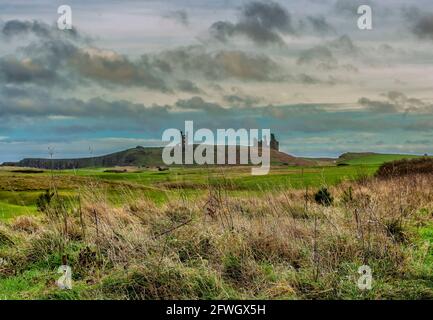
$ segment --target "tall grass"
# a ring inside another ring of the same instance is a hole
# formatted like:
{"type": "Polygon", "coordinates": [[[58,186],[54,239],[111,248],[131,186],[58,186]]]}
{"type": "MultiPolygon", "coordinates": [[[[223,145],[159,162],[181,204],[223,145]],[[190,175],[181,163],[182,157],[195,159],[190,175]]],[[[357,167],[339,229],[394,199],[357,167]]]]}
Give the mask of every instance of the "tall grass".
{"type": "Polygon", "coordinates": [[[120,207],[111,205],[100,188],[83,187],[80,192],[80,201],[65,202],[63,198],[53,201],[40,218],[20,218],[9,224],[0,224],[0,256],[8,260],[8,264],[0,267],[0,288],[2,278],[18,277],[30,269],[39,271],[39,277],[34,281],[42,281],[37,290],[32,292],[31,298],[132,299],[292,299],[433,298],[432,283],[424,280],[433,274],[420,274],[420,252],[426,250],[423,260],[431,252],[421,245],[418,230],[430,225],[433,212],[433,177],[420,175],[385,180],[364,179],[360,182],[347,182],[328,188],[334,199],[332,204],[322,206],[314,201],[315,190],[286,190],[266,191],[263,197],[230,197],[224,184],[208,186],[208,194],[198,199],[177,198],[157,206],[149,199],[133,197],[125,190],[126,205],[120,207]],[[73,270],[74,289],[69,292],[60,291],[54,284],[56,277],[55,270],[66,260],[73,270]],[[363,292],[357,287],[358,267],[368,265],[373,271],[373,290],[363,292]]]}

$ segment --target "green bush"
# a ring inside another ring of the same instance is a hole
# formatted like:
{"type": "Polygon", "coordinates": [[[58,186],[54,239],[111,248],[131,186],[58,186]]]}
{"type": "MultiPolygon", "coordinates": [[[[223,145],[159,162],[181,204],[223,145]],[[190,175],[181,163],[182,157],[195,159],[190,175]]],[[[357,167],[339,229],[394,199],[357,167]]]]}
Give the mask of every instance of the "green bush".
{"type": "Polygon", "coordinates": [[[317,203],[324,206],[328,206],[332,205],[333,202],[333,198],[330,193],[326,187],[322,187],[315,195],[314,198],[316,203],[317,203]]]}
{"type": "Polygon", "coordinates": [[[46,192],[40,195],[37,200],[36,202],[37,208],[39,212],[45,212],[49,206],[54,196],[54,193],[49,190],[46,190],[46,192]]]}

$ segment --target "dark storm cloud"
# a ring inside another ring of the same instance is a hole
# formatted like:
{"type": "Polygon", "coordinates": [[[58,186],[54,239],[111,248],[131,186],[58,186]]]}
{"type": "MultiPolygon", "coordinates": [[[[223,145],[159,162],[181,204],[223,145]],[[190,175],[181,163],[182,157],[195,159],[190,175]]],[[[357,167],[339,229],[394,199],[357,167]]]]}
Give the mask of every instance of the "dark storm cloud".
{"type": "Polygon", "coordinates": [[[29,21],[13,20],[9,20],[0,26],[0,33],[4,38],[9,39],[16,37],[24,36],[32,34],[40,38],[47,39],[61,38],[65,36],[77,40],[84,40],[85,38],[79,35],[76,29],[66,30],[60,30],[55,27],[39,21],[29,21]]]}
{"type": "Polygon", "coordinates": [[[9,57],[0,59],[0,79],[7,83],[32,83],[37,82],[42,84],[51,83],[56,79],[56,75],[54,71],[50,70],[39,64],[31,61],[20,61],[13,57],[9,57]]]}
{"type": "Polygon", "coordinates": [[[73,83],[68,75],[68,71],[66,63],[70,57],[71,57],[78,51],[78,47],[68,41],[58,40],[53,40],[49,39],[38,42],[32,42],[25,47],[19,49],[17,54],[0,57],[0,83],[9,84],[24,84],[45,86],[60,86],[64,87],[68,86],[72,88],[75,84],[73,83]]]}
{"type": "Polygon", "coordinates": [[[61,67],[65,67],[65,62],[79,50],[79,46],[88,44],[89,39],[78,33],[75,29],[71,30],[60,31],[55,27],[39,21],[30,21],[10,20],[3,23],[0,28],[0,36],[6,41],[13,38],[22,39],[29,35],[33,35],[37,37],[26,39],[28,44],[16,50],[14,55],[0,57],[0,82],[7,84],[16,84],[20,83],[25,84],[49,86],[55,85],[66,86],[64,85],[73,86],[67,74],[67,70],[61,71],[61,67]]]}
{"type": "Polygon", "coordinates": [[[427,38],[431,40],[433,40],[433,14],[428,14],[421,16],[416,22],[413,27],[413,31],[415,35],[416,35],[420,38],[427,38]]]}
{"type": "MultiPolygon", "coordinates": [[[[65,83],[72,87],[83,81],[93,82],[106,86],[112,85],[125,86],[142,86],[151,89],[166,92],[170,90],[165,82],[161,78],[159,73],[163,65],[153,65],[144,61],[133,61],[125,56],[82,45],[83,43],[67,37],[52,38],[56,28],[36,22],[32,23],[15,21],[5,23],[3,31],[8,36],[18,36],[31,32],[35,33],[41,36],[39,41],[34,41],[19,50],[21,59],[6,57],[0,58],[0,70],[2,74],[0,78],[7,83],[14,83],[25,82],[34,84],[53,85],[61,85],[65,83]],[[49,35],[46,38],[41,35],[49,35]]],[[[76,39],[80,38],[80,34],[76,33],[76,39]]]]}
{"type": "Polygon", "coordinates": [[[278,3],[270,1],[268,2],[254,1],[246,4],[240,9],[238,22],[219,21],[214,23],[210,28],[210,33],[212,37],[222,42],[226,42],[231,38],[235,36],[244,36],[259,45],[267,45],[272,44],[285,45],[282,35],[297,35],[307,30],[311,30],[314,33],[322,35],[335,33],[335,29],[330,25],[324,16],[308,16],[304,19],[293,19],[288,10],[278,3]]]}
{"type": "Polygon", "coordinates": [[[236,79],[250,81],[273,81],[281,68],[271,59],[263,54],[254,54],[241,51],[228,50],[208,51],[205,46],[199,45],[163,51],[158,54],[145,54],[135,60],[112,51],[102,50],[83,42],[75,40],[84,38],[76,31],[76,38],[51,36],[56,34],[55,28],[42,23],[12,20],[5,23],[2,30],[6,35],[19,37],[25,34],[32,33],[40,35],[36,41],[31,41],[25,46],[19,49],[19,53],[14,57],[0,57],[0,81],[7,84],[20,83],[27,83],[32,85],[59,86],[73,88],[82,84],[96,84],[106,87],[120,86],[125,87],[144,87],[148,89],[168,93],[180,91],[197,94],[204,92],[188,78],[193,77],[210,80],[236,79]]]}
{"type": "Polygon", "coordinates": [[[241,8],[239,21],[236,23],[224,22],[220,21],[213,24],[210,29],[212,35],[217,39],[221,41],[227,41],[228,38],[235,35],[243,35],[255,42],[259,44],[277,43],[282,44],[283,42],[279,34],[294,34],[295,31],[292,25],[292,20],[288,11],[278,3],[274,2],[259,2],[255,1],[246,4],[241,8]]]}
{"type": "Polygon", "coordinates": [[[151,61],[142,60],[134,61],[125,56],[91,47],[88,42],[82,41],[84,37],[75,30],[68,32],[58,30],[55,26],[50,26],[44,23],[36,21],[26,21],[12,20],[4,23],[1,29],[1,33],[5,38],[20,37],[30,34],[37,35],[37,41],[32,41],[26,46],[19,49],[19,59],[14,57],[0,57],[0,81],[7,83],[23,83],[49,85],[63,85],[67,83],[70,88],[87,81],[106,86],[116,85],[130,87],[135,86],[144,87],[154,90],[165,92],[172,91],[161,77],[164,72],[165,65],[155,59],[151,61]]]}
{"type": "Polygon", "coordinates": [[[421,39],[426,39],[433,40],[433,13],[429,12],[426,12],[419,8],[415,6],[402,7],[402,13],[403,17],[409,25],[410,31],[416,36],[421,39]]]}

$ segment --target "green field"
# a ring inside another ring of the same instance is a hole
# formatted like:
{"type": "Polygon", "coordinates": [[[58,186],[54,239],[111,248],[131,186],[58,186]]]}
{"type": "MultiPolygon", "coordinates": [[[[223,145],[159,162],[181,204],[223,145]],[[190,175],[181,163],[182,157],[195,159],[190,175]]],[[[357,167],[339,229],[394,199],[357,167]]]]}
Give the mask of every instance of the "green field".
{"type": "Polygon", "coordinates": [[[355,159],[345,160],[344,160],[339,163],[343,163],[353,165],[358,165],[362,164],[367,165],[380,165],[383,163],[388,162],[405,159],[410,159],[421,158],[422,156],[411,155],[405,154],[377,154],[375,155],[367,155],[354,158],[355,159]]]}
{"type": "Polygon", "coordinates": [[[298,167],[274,166],[267,176],[251,176],[251,167],[178,167],[167,170],[128,168],[129,172],[108,172],[103,168],[33,172],[10,167],[0,167],[0,258],[7,263],[0,266],[0,293],[7,299],[318,299],[428,299],[433,297],[432,268],[432,208],[429,190],[433,179],[430,175],[404,178],[396,183],[393,179],[369,179],[384,161],[412,157],[406,156],[369,154],[347,159],[345,165],[332,161],[322,166],[298,167]],[[73,290],[59,290],[54,281],[60,276],[56,272],[65,257],[74,269],[73,290]],[[374,289],[369,292],[357,291],[354,280],[358,275],[358,267],[366,264],[374,269],[374,289]],[[37,210],[38,199],[47,189],[58,190],[51,210],[37,210]],[[331,206],[319,205],[314,197],[322,186],[328,187],[334,199],[331,206]],[[379,227],[371,229],[370,211],[374,220],[379,227]],[[313,260],[318,251],[320,259],[313,260]],[[340,183],[355,180],[363,182],[340,183]]]}
{"type": "Polygon", "coordinates": [[[138,170],[133,172],[117,173],[107,172],[102,168],[67,170],[45,171],[41,173],[17,173],[15,168],[0,168],[0,219],[9,219],[19,215],[32,214],[36,213],[36,201],[41,194],[54,185],[59,190],[60,196],[73,200],[83,186],[105,190],[108,197],[113,203],[122,204],[125,200],[125,195],[132,196],[136,195],[150,199],[157,203],[163,203],[170,197],[191,197],[203,194],[209,185],[220,185],[230,193],[236,195],[252,194],[259,196],[261,191],[286,189],[291,188],[299,189],[307,187],[312,188],[337,184],[345,180],[352,180],[373,175],[381,163],[406,158],[413,158],[417,156],[405,155],[360,154],[342,162],[348,165],[341,166],[331,165],[311,167],[286,167],[282,166],[272,167],[270,174],[265,176],[251,176],[249,167],[245,167],[172,168],[168,171],[159,171],[150,169],[138,170]]]}

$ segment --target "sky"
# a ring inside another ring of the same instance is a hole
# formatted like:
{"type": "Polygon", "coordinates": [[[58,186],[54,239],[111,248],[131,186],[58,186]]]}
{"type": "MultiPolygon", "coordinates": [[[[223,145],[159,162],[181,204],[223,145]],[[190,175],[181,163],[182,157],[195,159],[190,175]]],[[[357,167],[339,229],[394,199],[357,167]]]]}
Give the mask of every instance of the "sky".
{"type": "Polygon", "coordinates": [[[139,145],[154,146],[162,145],[162,131],[171,128],[183,129],[185,120],[193,120],[195,128],[224,129],[271,129],[280,141],[280,149],[292,155],[314,157],[335,157],[342,153],[367,151],[392,153],[433,154],[433,3],[429,0],[301,0],[297,1],[199,0],[61,0],[2,0],[0,4],[0,162],[19,160],[26,157],[48,157],[51,149],[55,158],[83,157],[110,153],[139,145]],[[58,7],[65,4],[72,8],[72,30],[57,29],[58,7]],[[357,7],[368,4],[372,9],[372,30],[359,30],[357,7]]]}

